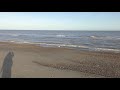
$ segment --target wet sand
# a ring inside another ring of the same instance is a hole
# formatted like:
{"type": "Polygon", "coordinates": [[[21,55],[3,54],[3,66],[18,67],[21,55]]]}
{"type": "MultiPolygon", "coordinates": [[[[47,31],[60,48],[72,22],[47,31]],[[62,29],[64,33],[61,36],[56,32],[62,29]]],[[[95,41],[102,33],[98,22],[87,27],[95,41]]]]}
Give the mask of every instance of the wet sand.
{"type": "Polygon", "coordinates": [[[120,53],[114,53],[102,52],[82,51],[73,49],[63,48],[62,48],[42,47],[30,44],[19,44],[4,42],[0,42],[0,77],[3,78],[119,78],[120,76],[120,53]]]}

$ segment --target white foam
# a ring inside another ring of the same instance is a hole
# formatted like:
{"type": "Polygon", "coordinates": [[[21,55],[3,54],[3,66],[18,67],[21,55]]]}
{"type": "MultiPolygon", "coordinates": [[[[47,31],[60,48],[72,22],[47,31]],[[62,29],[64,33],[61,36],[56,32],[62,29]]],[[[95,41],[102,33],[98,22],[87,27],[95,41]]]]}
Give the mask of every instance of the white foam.
{"type": "Polygon", "coordinates": [[[104,48],[95,48],[96,51],[109,51],[120,52],[120,50],[116,49],[112,49],[104,48]]]}
{"type": "Polygon", "coordinates": [[[97,38],[94,36],[89,36],[92,38],[97,38]]]}
{"type": "Polygon", "coordinates": [[[94,39],[98,39],[109,40],[113,40],[120,39],[118,36],[118,38],[111,36],[89,36],[94,39]]]}
{"type": "Polygon", "coordinates": [[[50,44],[44,43],[34,42],[20,41],[16,41],[12,40],[8,42],[17,43],[22,43],[20,44],[24,43],[33,44],[39,45],[45,47],[69,47],[78,48],[82,48],[91,50],[96,51],[101,51],[114,52],[120,52],[120,50],[119,49],[115,49],[103,48],[93,48],[86,46],[82,45],[78,45],[64,44],[50,44]]]}
{"type": "Polygon", "coordinates": [[[65,35],[55,35],[58,37],[65,37],[65,35]]]}
{"type": "Polygon", "coordinates": [[[80,45],[77,47],[84,48],[88,48],[90,47],[84,46],[80,46],[80,45]]]}
{"type": "Polygon", "coordinates": [[[9,40],[5,42],[7,42],[18,43],[22,43],[20,44],[25,43],[29,43],[30,45],[30,42],[25,41],[21,41],[13,40],[9,40]]]}
{"type": "Polygon", "coordinates": [[[9,41],[12,42],[16,42],[14,41],[9,41]]]}
{"type": "Polygon", "coordinates": [[[9,34],[12,36],[20,36],[17,34],[9,34]]]}
{"type": "Polygon", "coordinates": [[[76,45],[64,44],[51,44],[43,43],[39,43],[41,47],[42,46],[45,47],[43,46],[47,47],[45,46],[50,47],[48,46],[52,47],[50,46],[62,47],[72,47],[77,48],[75,47],[84,48],[88,48],[90,47],[80,45],[76,45]]]}

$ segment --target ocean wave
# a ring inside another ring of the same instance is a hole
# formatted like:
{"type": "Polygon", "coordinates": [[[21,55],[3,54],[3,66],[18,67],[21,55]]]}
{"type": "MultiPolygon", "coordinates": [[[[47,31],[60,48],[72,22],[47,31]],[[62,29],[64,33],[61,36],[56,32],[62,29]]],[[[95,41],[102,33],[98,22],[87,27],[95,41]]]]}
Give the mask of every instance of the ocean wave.
{"type": "Polygon", "coordinates": [[[12,40],[8,40],[4,42],[6,42],[17,43],[22,43],[20,44],[25,43],[29,43],[30,45],[30,42],[24,41],[12,40]]]}
{"type": "Polygon", "coordinates": [[[67,37],[64,35],[55,35],[58,37],[67,37]]]}
{"type": "Polygon", "coordinates": [[[105,48],[94,48],[82,45],[73,45],[59,44],[49,44],[46,43],[42,44],[44,46],[45,44],[45,47],[49,47],[50,45],[50,47],[54,46],[59,47],[66,47],[77,48],[81,48],[94,51],[100,51],[113,52],[120,52],[120,50],[119,49],[115,49],[105,48]]]}
{"type": "Polygon", "coordinates": [[[20,35],[17,34],[10,34],[8,35],[15,36],[15,37],[20,35]]]}
{"type": "Polygon", "coordinates": [[[33,37],[36,37],[40,35],[32,34],[1,34],[3,35],[7,35],[15,37],[20,36],[24,36],[31,37],[29,36],[33,37]]]}
{"type": "Polygon", "coordinates": [[[93,39],[97,39],[108,40],[115,40],[120,39],[120,37],[116,38],[118,37],[108,36],[91,36],[89,37],[93,39]]]}
{"type": "Polygon", "coordinates": [[[41,43],[40,45],[47,47],[45,46],[49,47],[50,46],[63,47],[73,47],[78,48],[76,47],[83,48],[88,48],[90,47],[79,45],[74,45],[62,44],[53,44],[41,43]]]}
{"type": "Polygon", "coordinates": [[[17,36],[30,37],[42,37],[40,38],[44,37],[49,38],[54,37],[52,38],[59,37],[67,37],[64,35],[45,35],[33,34],[9,34],[7,35],[13,36],[17,36]]]}
{"type": "Polygon", "coordinates": [[[98,38],[95,36],[89,36],[92,38],[98,38]]]}
{"type": "MultiPolygon", "coordinates": [[[[21,43],[26,44],[24,43],[29,44],[33,44],[38,46],[49,47],[64,47],[77,48],[89,50],[95,51],[99,51],[112,52],[120,53],[120,50],[118,49],[102,48],[95,48],[87,46],[82,45],[78,45],[66,44],[60,44],[48,43],[50,44],[46,43],[34,42],[22,41],[18,41],[12,40],[10,41],[9,42],[23,44],[21,43]]],[[[5,41],[7,42],[9,41],[7,41],[5,41]]]]}
{"type": "Polygon", "coordinates": [[[116,52],[120,52],[120,50],[119,49],[115,49],[103,48],[94,48],[95,51],[107,51],[116,52]]]}

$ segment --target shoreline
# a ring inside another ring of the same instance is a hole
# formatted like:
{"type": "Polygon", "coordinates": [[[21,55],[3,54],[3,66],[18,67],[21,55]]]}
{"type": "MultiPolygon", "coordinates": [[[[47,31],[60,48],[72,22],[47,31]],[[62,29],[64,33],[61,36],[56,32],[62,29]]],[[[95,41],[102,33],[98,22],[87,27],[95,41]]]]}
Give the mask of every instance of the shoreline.
{"type": "Polygon", "coordinates": [[[13,41],[0,41],[0,43],[4,43],[13,44],[19,44],[23,45],[21,44],[26,45],[33,45],[41,47],[45,48],[43,47],[48,48],[59,48],[70,49],[74,50],[85,51],[86,53],[86,51],[90,52],[94,52],[105,53],[116,53],[117,54],[118,53],[119,55],[120,51],[119,49],[103,48],[83,48],[87,46],[85,46],[75,47],[72,45],[70,45],[66,46],[68,45],[63,46],[65,45],[61,46],[63,45],[59,46],[59,44],[49,44],[41,42],[29,42],[23,41],[25,42],[13,41]],[[70,47],[72,46],[73,46],[74,47],[70,47]]]}
{"type": "Polygon", "coordinates": [[[75,49],[51,47],[47,47],[37,46],[33,44],[24,43],[24,44],[19,43],[5,42],[0,42],[0,70],[3,65],[4,60],[7,55],[7,53],[12,51],[14,54],[13,61],[13,65],[11,69],[11,73],[13,78],[15,77],[17,78],[21,77],[26,78],[32,77],[34,78],[45,77],[52,78],[50,77],[67,78],[77,78],[75,77],[82,78],[104,78],[109,77],[113,78],[116,77],[120,77],[120,69],[119,71],[120,65],[120,53],[105,52],[93,51],[84,51],[75,49]]]}

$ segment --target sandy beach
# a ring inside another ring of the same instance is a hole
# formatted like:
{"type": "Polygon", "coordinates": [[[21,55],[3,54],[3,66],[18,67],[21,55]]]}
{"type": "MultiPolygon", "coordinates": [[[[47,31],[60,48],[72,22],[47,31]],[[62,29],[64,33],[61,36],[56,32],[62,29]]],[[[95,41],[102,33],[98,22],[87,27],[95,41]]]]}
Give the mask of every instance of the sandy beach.
{"type": "Polygon", "coordinates": [[[120,53],[115,53],[101,52],[83,51],[72,49],[65,48],[47,47],[43,47],[30,44],[18,44],[7,42],[0,42],[0,77],[3,78],[119,78],[120,76],[120,53]]]}

